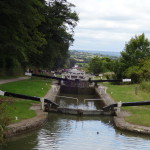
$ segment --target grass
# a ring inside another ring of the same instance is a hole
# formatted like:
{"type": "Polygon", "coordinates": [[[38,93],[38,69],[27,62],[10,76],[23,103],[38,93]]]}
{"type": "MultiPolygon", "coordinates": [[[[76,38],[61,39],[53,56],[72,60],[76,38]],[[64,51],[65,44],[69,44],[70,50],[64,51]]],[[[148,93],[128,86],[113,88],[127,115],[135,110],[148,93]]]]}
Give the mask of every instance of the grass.
{"type": "Polygon", "coordinates": [[[21,94],[33,96],[37,96],[40,97],[44,96],[50,87],[51,82],[50,80],[46,80],[36,79],[33,78],[33,79],[24,80],[20,81],[7,83],[5,84],[1,84],[0,86],[0,90],[10,92],[21,94]]]}
{"type": "MultiPolygon", "coordinates": [[[[46,96],[45,95],[50,88],[51,82],[50,80],[46,79],[47,80],[39,79],[35,79],[34,78],[30,79],[21,81],[13,82],[5,84],[1,84],[0,86],[0,90],[5,91],[21,94],[40,97],[46,96]]],[[[27,100],[20,100],[16,98],[4,97],[0,97],[3,101],[7,100],[11,103],[6,103],[6,108],[7,112],[12,120],[11,122],[16,122],[20,121],[24,119],[31,118],[35,116],[37,116],[36,115],[35,111],[31,110],[30,109],[33,103],[37,103],[38,102],[27,100]],[[16,117],[18,117],[18,120],[16,120],[16,117]]]]}
{"type": "Polygon", "coordinates": [[[147,109],[142,106],[140,107],[132,107],[132,109],[128,107],[129,108],[124,109],[126,110],[130,112],[131,112],[132,115],[128,117],[125,118],[126,121],[134,124],[146,126],[150,126],[150,109],[147,109]]]}
{"type": "Polygon", "coordinates": [[[149,92],[150,92],[150,82],[142,82],[140,88],[149,92]]]}
{"type": "MultiPolygon", "coordinates": [[[[113,99],[117,102],[121,101],[124,102],[129,102],[146,101],[150,101],[150,93],[148,91],[140,89],[139,86],[141,86],[136,84],[132,85],[113,85],[106,83],[105,84],[108,88],[107,92],[108,92],[113,99]],[[138,87],[138,91],[136,95],[135,91],[135,87],[138,87]]],[[[125,118],[125,120],[131,123],[140,125],[149,126],[150,126],[150,106],[139,106],[135,107],[122,107],[123,110],[125,110],[129,111],[132,115],[128,117],[125,118]]]]}
{"type": "Polygon", "coordinates": [[[33,103],[36,103],[32,101],[20,100],[15,100],[10,103],[2,103],[5,104],[5,108],[7,111],[7,113],[10,119],[11,119],[11,123],[19,122],[20,121],[24,119],[32,118],[32,117],[36,116],[36,114],[34,110],[30,110],[29,108],[31,107],[33,103]],[[17,116],[17,120],[16,118],[17,116]]]}

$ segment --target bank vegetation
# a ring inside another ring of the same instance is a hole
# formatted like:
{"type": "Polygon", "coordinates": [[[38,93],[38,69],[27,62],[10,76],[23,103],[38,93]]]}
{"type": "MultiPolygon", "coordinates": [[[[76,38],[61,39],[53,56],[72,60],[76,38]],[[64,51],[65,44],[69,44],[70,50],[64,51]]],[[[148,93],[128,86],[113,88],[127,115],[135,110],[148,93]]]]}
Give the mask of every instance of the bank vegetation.
{"type": "MultiPolygon", "coordinates": [[[[3,140],[3,133],[7,126],[8,125],[12,123],[18,122],[22,120],[34,117],[36,115],[35,111],[30,109],[33,103],[39,103],[39,102],[27,100],[20,99],[9,97],[5,97],[1,96],[0,99],[0,140],[0,146],[3,140]]],[[[33,78],[27,80],[14,82],[0,85],[0,88],[1,90],[15,93],[20,94],[27,95],[31,96],[44,97],[50,88],[51,86],[51,81],[46,79],[37,79],[33,78]]]]}

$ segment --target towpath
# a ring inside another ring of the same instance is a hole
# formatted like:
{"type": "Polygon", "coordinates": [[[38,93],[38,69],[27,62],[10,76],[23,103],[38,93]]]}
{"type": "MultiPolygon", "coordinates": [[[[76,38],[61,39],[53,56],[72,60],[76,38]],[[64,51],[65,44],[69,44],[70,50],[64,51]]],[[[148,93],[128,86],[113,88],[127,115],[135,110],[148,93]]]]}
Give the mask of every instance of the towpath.
{"type": "Polygon", "coordinates": [[[17,77],[19,78],[7,79],[0,79],[0,84],[5,84],[6,83],[18,81],[23,80],[29,79],[31,77],[17,77]]]}

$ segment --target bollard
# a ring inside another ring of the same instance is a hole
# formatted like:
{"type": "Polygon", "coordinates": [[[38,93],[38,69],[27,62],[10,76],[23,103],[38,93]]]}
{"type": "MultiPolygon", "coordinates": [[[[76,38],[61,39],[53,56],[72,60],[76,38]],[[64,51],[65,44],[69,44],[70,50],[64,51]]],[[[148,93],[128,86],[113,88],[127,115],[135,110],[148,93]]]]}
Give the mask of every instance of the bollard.
{"type": "Polygon", "coordinates": [[[4,96],[5,92],[0,90],[0,95],[3,96],[4,96]]]}
{"type": "Polygon", "coordinates": [[[19,117],[15,116],[15,119],[18,120],[18,118],[19,117]]]}
{"type": "Polygon", "coordinates": [[[103,87],[105,88],[105,92],[104,92],[106,95],[107,88],[108,87],[103,87]]]}

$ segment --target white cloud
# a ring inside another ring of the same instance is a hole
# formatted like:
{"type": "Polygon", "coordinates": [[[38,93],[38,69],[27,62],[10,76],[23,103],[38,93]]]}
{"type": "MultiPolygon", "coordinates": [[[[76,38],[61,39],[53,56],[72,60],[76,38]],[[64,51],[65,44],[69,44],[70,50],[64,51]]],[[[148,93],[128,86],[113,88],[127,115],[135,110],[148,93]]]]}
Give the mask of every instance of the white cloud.
{"type": "Polygon", "coordinates": [[[76,10],[79,15],[80,20],[75,30],[75,42],[73,47],[71,48],[76,49],[89,49],[89,48],[93,49],[97,48],[97,50],[104,50],[102,49],[111,50],[115,50],[117,49],[119,51],[123,50],[125,42],[129,41],[131,37],[144,33],[146,34],[146,37],[150,37],[150,2],[149,0],[94,0],[68,0],[68,2],[70,2],[76,5],[76,10]]]}

